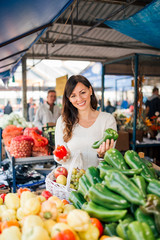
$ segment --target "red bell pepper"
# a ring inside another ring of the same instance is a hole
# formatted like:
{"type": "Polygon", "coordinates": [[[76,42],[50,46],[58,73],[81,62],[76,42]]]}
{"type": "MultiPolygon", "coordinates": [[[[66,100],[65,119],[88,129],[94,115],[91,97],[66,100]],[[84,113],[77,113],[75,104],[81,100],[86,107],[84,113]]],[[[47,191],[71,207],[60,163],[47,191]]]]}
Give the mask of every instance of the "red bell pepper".
{"type": "Polygon", "coordinates": [[[52,195],[49,191],[45,190],[41,193],[42,196],[46,198],[47,201],[49,197],[50,198],[52,195]]]}
{"type": "Polygon", "coordinates": [[[48,145],[48,139],[36,133],[35,131],[31,131],[30,135],[33,139],[34,141],[34,145],[38,147],[40,147],[48,145]]]}
{"type": "Polygon", "coordinates": [[[61,145],[62,146],[58,145],[57,147],[53,152],[56,157],[60,159],[63,159],[63,156],[64,158],[67,154],[67,148],[66,150],[65,146],[61,145]]]}
{"type": "Polygon", "coordinates": [[[5,201],[5,197],[6,195],[7,194],[3,193],[1,195],[0,193],[0,197],[3,199],[3,203],[5,201]]]}
{"type": "Polygon", "coordinates": [[[101,222],[96,218],[90,218],[92,225],[93,225],[98,228],[100,234],[99,237],[103,234],[103,226],[101,222]]]}
{"type": "Polygon", "coordinates": [[[66,229],[56,234],[56,236],[51,239],[53,240],[76,240],[76,238],[73,232],[69,229],[66,229]]]}

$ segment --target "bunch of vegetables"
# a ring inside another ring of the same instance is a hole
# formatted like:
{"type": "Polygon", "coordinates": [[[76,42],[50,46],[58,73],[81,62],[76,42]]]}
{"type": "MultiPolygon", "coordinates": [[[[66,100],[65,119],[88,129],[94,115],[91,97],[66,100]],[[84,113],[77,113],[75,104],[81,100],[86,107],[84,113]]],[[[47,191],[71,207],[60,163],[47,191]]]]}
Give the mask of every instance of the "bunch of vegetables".
{"type": "Polygon", "coordinates": [[[23,127],[17,127],[14,125],[8,125],[3,131],[2,135],[3,139],[8,151],[9,151],[11,155],[17,158],[20,158],[33,156],[37,156],[37,154],[35,154],[40,152],[39,156],[40,155],[49,155],[48,143],[48,139],[42,136],[41,137],[42,131],[37,130],[39,129],[35,127],[31,128],[27,128],[23,131],[23,127]]]}
{"type": "Polygon", "coordinates": [[[41,195],[36,195],[28,189],[24,189],[20,188],[17,193],[9,193],[3,196],[3,200],[0,195],[1,202],[0,209],[0,240],[57,240],[98,240],[103,233],[103,227],[101,223],[98,219],[94,218],[90,218],[89,214],[83,210],[77,209],[67,201],[65,200],[61,200],[57,197],[52,195],[47,190],[43,191],[41,195]]]}
{"type": "Polygon", "coordinates": [[[142,239],[145,240],[160,239],[160,182],[157,177],[151,163],[141,158],[134,150],[128,150],[123,156],[117,149],[109,149],[104,156],[104,161],[100,162],[98,167],[91,167],[87,169],[85,174],[79,179],[79,187],[77,192],[71,192],[69,199],[75,207],[87,211],[91,217],[97,218],[103,222],[105,226],[104,229],[104,234],[111,236],[118,236],[125,240],[138,240],[142,239]]]}
{"type": "Polygon", "coordinates": [[[12,113],[8,115],[9,114],[4,114],[0,119],[0,127],[3,129],[10,125],[15,125],[15,126],[24,128],[28,127],[32,127],[32,123],[26,122],[25,118],[21,116],[20,115],[13,112],[12,113]]]}

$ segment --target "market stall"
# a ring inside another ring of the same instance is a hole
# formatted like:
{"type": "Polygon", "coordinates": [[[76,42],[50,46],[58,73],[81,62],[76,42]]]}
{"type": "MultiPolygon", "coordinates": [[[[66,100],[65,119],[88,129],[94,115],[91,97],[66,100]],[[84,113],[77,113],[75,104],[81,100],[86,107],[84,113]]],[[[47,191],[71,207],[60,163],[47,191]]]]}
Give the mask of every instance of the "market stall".
{"type": "MultiPolygon", "coordinates": [[[[133,134],[132,147],[134,150],[137,149],[139,143],[137,142],[136,133],[137,125],[138,121],[145,122],[146,120],[142,113],[143,108],[142,103],[143,105],[143,85],[145,84],[144,79],[146,77],[150,78],[154,76],[160,76],[159,66],[160,62],[160,57],[157,55],[151,55],[141,54],[135,53],[135,54],[123,57],[123,58],[116,59],[112,61],[105,62],[103,65],[102,78],[102,88],[104,93],[104,75],[110,74],[125,75],[130,75],[134,77],[134,110],[132,120],[133,120],[132,124],[133,134]],[[152,61],[152,66],[151,64],[152,61]]],[[[151,147],[153,147],[154,143],[149,141],[146,145],[144,141],[143,146],[144,147],[148,148],[147,147],[152,143],[151,147]]],[[[160,152],[159,152],[157,157],[157,161],[159,161],[160,157],[160,152]]],[[[104,103],[103,92],[102,96],[102,100],[103,104],[104,107],[104,103]]],[[[157,140],[157,144],[159,144],[159,140],[157,140]]],[[[157,130],[157,135],[158,133],[158,128],[157,130]]],[[[149,83],[149,78],[148,81],[149,83]]]]}

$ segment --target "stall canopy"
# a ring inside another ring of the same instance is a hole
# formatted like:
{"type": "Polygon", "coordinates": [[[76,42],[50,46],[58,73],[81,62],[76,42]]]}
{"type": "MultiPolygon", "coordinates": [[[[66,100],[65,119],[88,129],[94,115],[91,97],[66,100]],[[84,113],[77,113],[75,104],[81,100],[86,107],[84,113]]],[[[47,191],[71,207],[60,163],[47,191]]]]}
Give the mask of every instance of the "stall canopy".
{"type": "MultiPolygon", "coordinates": [[[[104,86],[106,91],[112,91],[116,90],[121,91],[126,91],[132,89],[132,84],[133,76],[121,75],[105,75],[104,81],[105,80],[104,86]]],[[[102,70],[102,64],[100,63],[91,63],[86,69],[81,72],[81,74],[87,78],[92,84],[95,90],[101,90],[101,86],[102,70]]]]}
{"type": "Polygon", "coordinates": [[[13,73],[18,65],[22,57],[41,36],[47,28],[52,25],[52,24],[73,1],[73,0],[37,0],[15,0],[17,1],[10,0],[5,1],[1,1],[0,8],[0,21],[1,25],[0,32],[0,77],[3,81],[7,80],[13,73]]]}
{"type": "Polygon", "coordinates": [[[123,20],[109,21],[105,21],[105,24],[114,29],[128,36],[147,44],[160,49],[160,0],[154,0],[144,8],[132,16],[127,19],[123,20]]]}

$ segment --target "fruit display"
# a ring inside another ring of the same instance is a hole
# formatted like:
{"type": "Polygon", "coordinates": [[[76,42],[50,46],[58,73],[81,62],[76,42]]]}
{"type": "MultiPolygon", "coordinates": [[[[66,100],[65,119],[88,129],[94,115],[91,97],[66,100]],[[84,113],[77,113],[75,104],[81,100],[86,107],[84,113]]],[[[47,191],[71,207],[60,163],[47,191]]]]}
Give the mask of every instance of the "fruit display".
{"type": "MultiPolygon", "coordinates": [[[[67,180],[68,172],[66,168],[62,166],[60,166],[58,167],[52,171],[51,180],[59,184],[65,185],[67,184],[67,180]]],[[[85,170],[83,169],[73,168],[71,175],[70,184],[70,188],[77,190],[79,185],[79,180],[83,175],[85,172],[85,170]]]]}
{"type": "Polygon", "coordinates": [[[146,162],[146,160],[140,157],[137,152],[130,150],[125,152],[124,157],[117,149],[109,149],[104,156],[104,160],[99,163],[98,167],[89,167],[79,180],[79,184],[78,191],[72,191],[70,194],[69,199],[77,209],[83,209],[93,218],[99,219],[104,225],[104,236],[99,239],[109,239],[107,236],[120,238],[126,240],[138,240],[142,239],[147,240],[151,239],[156,240],[160,240],[160,181],[155,171],[150,163],[146,162]]]}
{"type": "Polygon", "coordinates": [[[44,137],[48,139],[49,143],[49,145],[54,147],[55,143],[55,126],[47,126],[49,127],[44,127],[42,128],[43,134],[44,137]]]}

